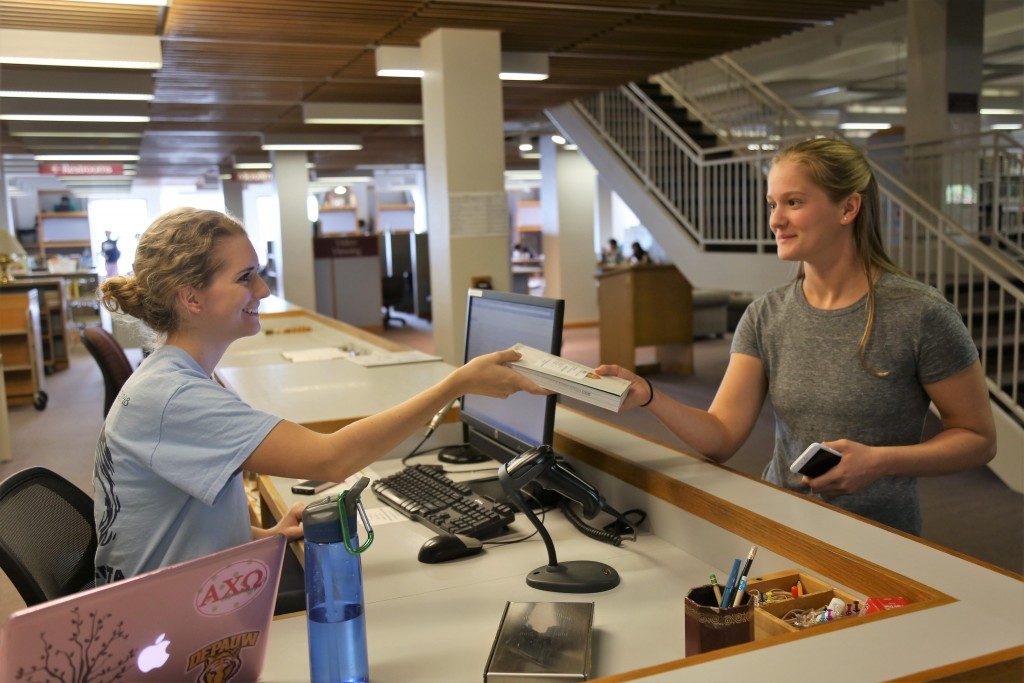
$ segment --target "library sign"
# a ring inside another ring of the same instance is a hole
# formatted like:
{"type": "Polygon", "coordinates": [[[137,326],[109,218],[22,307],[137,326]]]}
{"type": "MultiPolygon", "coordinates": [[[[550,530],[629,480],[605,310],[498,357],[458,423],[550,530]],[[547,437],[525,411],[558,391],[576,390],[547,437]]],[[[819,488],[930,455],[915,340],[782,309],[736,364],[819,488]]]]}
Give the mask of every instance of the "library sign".
{"type": "Polygon", "coordinates": [[[51,163],[39,163],[38,172],[42,175],[77,176],[123,176],[124,168],[123,164],[117,163],[93,162],[55,162],[51,163]]]}

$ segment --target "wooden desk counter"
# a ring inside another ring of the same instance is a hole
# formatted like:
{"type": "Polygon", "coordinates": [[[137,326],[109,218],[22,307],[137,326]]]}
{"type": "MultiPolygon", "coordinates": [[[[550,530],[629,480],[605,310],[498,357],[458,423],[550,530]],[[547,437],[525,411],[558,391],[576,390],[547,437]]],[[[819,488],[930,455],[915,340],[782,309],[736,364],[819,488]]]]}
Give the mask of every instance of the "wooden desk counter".
{"type": "MultiPolygon", "coordinates": [[[[437,565],[421,565],[414,557],[419,546],[433,532],[406,519],[378,527],[374,548],[363,557],[372,677],[375,683],[478,681],[505,601],[583,600],[596,602],[594,678],[603,681],[788,681],[799,675],[824,675],[831,681],[935,680],[971,672],[982,680],[1019,680],[1024,653],[1024,586],[1021,577],[883,527],[560,406],[556,413],[555,449],[569,456],[582,474],[618,509],[645,508],[651,532],[620,548],[597,543],[569,529],[559,513],[546,518],[560,559],[590,559],[608,562],[622,574],[622,585],[605,593],[581,595],[546,593],[526,587],[525,574],[546,561],[539,540],[489,549],[482,555],[437,565]],[[858,597],[904,595],[913,604],[890,612],[827,624],[683,659],[682,597],[690,586],[703,584],[711,570],[721,574],[753,544],[760,546],[752,576],[794,567],[858,597]]],[[[217,369],[247,402],[315,427],[375,412],[450,370],[443,362],[372,369],[377,375],[358,377],[369,370],[343,361],[217,369]],[[260,380],[245,374],[261,368],[260,380]]],[[[305,620],[301,616],[274,621],[263,681],[308,681],[305,620]]],[[[262,478],[279,493],[268,500],[276,515],[293,500],[280,482],[262,478]]],[[[371,468],[384,474],[400,464],[384,459],[371,468]]]]}

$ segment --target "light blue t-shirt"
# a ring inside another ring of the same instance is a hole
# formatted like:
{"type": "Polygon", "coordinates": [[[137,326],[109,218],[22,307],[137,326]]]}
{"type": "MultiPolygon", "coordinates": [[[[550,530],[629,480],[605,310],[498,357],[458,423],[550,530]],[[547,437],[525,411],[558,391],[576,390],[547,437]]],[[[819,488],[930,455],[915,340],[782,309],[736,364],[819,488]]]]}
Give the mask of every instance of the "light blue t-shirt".
{"type": "Polygon", "coordinates": [[[94,515],[99,539],[95,562],[98,583],[105,583],[222,550],[252,540],[247,504],[240,467],[281,419],[253,408],[205,374],[199,364],[181,348],[166,345],[145,360],[124,384],[108,415],[96,449],[94,479],[94,515]]]}

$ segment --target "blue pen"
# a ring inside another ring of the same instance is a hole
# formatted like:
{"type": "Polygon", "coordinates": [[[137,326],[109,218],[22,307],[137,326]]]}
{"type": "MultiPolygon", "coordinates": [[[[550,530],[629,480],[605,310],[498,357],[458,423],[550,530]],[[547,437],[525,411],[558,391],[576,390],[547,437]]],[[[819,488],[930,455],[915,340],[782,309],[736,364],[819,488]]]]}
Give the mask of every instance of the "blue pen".
{"type": "Polygon", "coordinates": [[[731,599],[735,590],[737,578],[740,568],[741,563],[740,559],[735,559],[724,590],[723,597],[720,607],[725,608],[731,606],[731,599]]]}

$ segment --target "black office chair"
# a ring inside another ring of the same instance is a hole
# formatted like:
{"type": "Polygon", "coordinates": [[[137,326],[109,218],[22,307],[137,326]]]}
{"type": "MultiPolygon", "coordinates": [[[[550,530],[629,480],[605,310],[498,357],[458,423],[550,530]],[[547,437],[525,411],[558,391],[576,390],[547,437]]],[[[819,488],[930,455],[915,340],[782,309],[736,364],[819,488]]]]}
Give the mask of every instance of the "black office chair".
{"type": "Polygon", "coordinates": [[[122,346],[112,335],[102,328],[97,326],[91,326],[83,329],[80,333],[81,339],[86,348],[95,359],[102,373],[105,389],[104,418],[107,414],[112,404],[124,383],[132,373],[133,369],[122,346]]]}
{"type": "Polygon", "coordinates": [[[28,606],[65,596],[92,587],[94,580],[94,557],[98,541],[93,522],[93,502],[89,495],[61,476],[45,468],[34,467],[17,472],[0,483],[0,567],[9,578],[28,606]]]}
{"type": "Polygon", "coordinates": [[[395,275],[382,277],[382,288],[384,315],[383,316],[383,323],[384,329],[388,329],[392,324],[406,325],[406,321],[402,318],[396,315],[392,314],[391,308],[399,304],[403,301],[406,289],[404,273],[395,275]]]}

